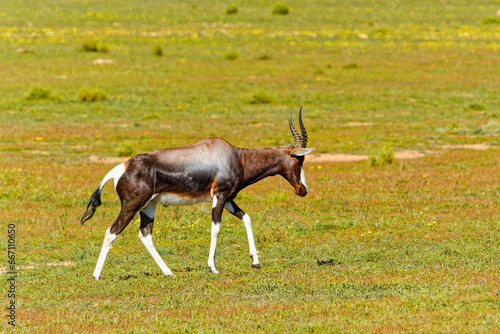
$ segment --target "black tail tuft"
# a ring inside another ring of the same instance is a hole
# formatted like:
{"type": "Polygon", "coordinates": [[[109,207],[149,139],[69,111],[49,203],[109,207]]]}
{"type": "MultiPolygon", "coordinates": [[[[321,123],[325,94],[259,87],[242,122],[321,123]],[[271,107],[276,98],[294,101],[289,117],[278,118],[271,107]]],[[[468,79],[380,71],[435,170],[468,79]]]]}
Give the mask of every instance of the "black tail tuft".
{"type": "Polygon", "coordinates": [[[99,186],[96,191],[92,194],[89,200],[86,211],[81,218],[81,224],[84,224],[87,220],[91,219],[94,214],[96,210],[101,204],[101,192],[102,190],[99,186]]]}

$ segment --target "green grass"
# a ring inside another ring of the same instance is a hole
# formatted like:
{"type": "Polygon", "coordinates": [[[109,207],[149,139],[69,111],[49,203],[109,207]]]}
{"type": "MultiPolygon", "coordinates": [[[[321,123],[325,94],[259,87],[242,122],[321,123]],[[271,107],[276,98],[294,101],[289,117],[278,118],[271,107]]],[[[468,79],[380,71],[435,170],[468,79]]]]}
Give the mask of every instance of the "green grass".
{"type": "MultiPolygon", "coordinates": [[[[498,185],[500,100],[498,79],[499,27],[492,18],[498,9],[495,1],[482,1],[480,6],[466,1],[445,2],[288,1],[288,15],[272,15],[275,2],[233,2],[238,15],[226,15],[229,3],[197,2],[61,1],[43,6],[31,0],[19,4],[9,0],[2,4],[0,26],[2,93],[0,100],[0,222],[4,232],[0,246],[7,249],[6,225],[16,223],[18,248],[17,317],[19,332],[354,332],[493,332],[500,327],[499,278],[500,189],[498,185]],[[296,113],[301,104],[310,144],[319,153],[371,154],[383,147],[395,153],[408,149],[434,153],[421,158],[371,165],[365,162],[305,163],[309,194],[299,199],[283,178],[267,179],[242,192],[236,201],[252,218],[262,270],[251,270],[245,231],[240,221],[224,213],[216,260],[220,275],[211,275],[206,267],[210,237],[210,204],[158,210],[154,245],[177,277],[165,278],[138,239],[136,218],[113,245],[99,283],[91,278],[105,231],[119,212],[119,201],[111,185],[105,187],[102,204],[93,219],[81,227],[78,220],[92,191],[116,162],[97,162],[161,148],[188,144],[207,136],[220,136],[241,147],[275,146],[293,142],[287,120],[290,107],[296,113]],[[444,146],[486,143],[486,151],[444,150],[444,146]],[[99,52],[81,52],[88,41],[106,47],[99,52]],[[96,86],[105,99],[82,99],[83,87],[92,87],[84,96],[94,96],[96,86]],[[226,60],[227,50],[235,50],[237,58],[226,60]]],[[[3,284],[3,303],[7,305],[7,284],[3,284]]],[[[0,332],[9,330],[4,317],[0,332]]]]}

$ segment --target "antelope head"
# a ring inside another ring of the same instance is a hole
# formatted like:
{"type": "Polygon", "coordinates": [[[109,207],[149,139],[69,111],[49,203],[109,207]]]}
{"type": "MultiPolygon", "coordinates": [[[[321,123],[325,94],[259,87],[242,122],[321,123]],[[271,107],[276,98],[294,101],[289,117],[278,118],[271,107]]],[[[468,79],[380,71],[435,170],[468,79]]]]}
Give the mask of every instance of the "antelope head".
{"type": "Polygon", "coordinates": [[[302,105],[299,111],[299,124],[301,132],[301,136],[294,127],[292,121],[292,110],[290,110],[289,119],[289,126],[295,141],[295,145],[286,145],[289,157],[286,161],[286,166],[281,174],[295,189],[295,194],[304,197],[307,193],[307,187],[303,165],[305,155],[313,151],[316,148],[306,148],[308,137],[306,130],[301,117],[302,105]]]}

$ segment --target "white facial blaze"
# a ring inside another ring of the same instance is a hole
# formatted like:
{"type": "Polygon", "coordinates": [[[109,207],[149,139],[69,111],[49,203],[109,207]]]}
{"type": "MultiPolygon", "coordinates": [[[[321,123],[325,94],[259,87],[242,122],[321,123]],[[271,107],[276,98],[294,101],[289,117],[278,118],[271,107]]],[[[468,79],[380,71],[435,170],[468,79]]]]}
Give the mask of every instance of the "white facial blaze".
{"type": "Polygon", "coordinates": [[[308,189],[306,182],[304,170],[301,166],[301,182],[306,188],[307,191],[308,189]]]}

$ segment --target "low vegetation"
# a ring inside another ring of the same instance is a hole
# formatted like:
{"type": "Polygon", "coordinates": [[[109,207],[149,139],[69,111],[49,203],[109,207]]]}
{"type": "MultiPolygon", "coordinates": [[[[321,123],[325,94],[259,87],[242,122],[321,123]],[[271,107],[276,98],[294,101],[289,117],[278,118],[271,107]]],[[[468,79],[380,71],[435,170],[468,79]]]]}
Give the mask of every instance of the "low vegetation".
{"type": "Polygon", "coordinates": [[[230,15],[234,15],[238,13],[238,7],[235,5],[231,5],[227,7],[225,11],[226,13],[226,14],[230,15]]]}
{"type": "Polygon", "coordinates": [[[290,12],[289,7],[286,3],[277,3],[273,8],[272,12],[273,14],[282,15],[286,15],[290,12]]]}
{"type": "Polygon", "coordinates": [[[228,50],[224,55],[225,59],[230,60],[235,60],[237,59],[239,55],[238,54],[235,50],[228,50]]]}
{"type": "Polygon", "coordinates": [[[25,95],[25,100],[31,101],[44,100],[51,100],[55,99],[55,98],[54,94],[51,89],[38,85],[33,85],[30,90],[28,94],[25,95]]]}
{"type": "Polygon", "coordinates": [[[107,99],[107,93],[103,88],[97,87],[84,87],[80,90],[79,95],[79,97],[81,101],[88,102],[94,102],[103,101],[107,99]]]}

